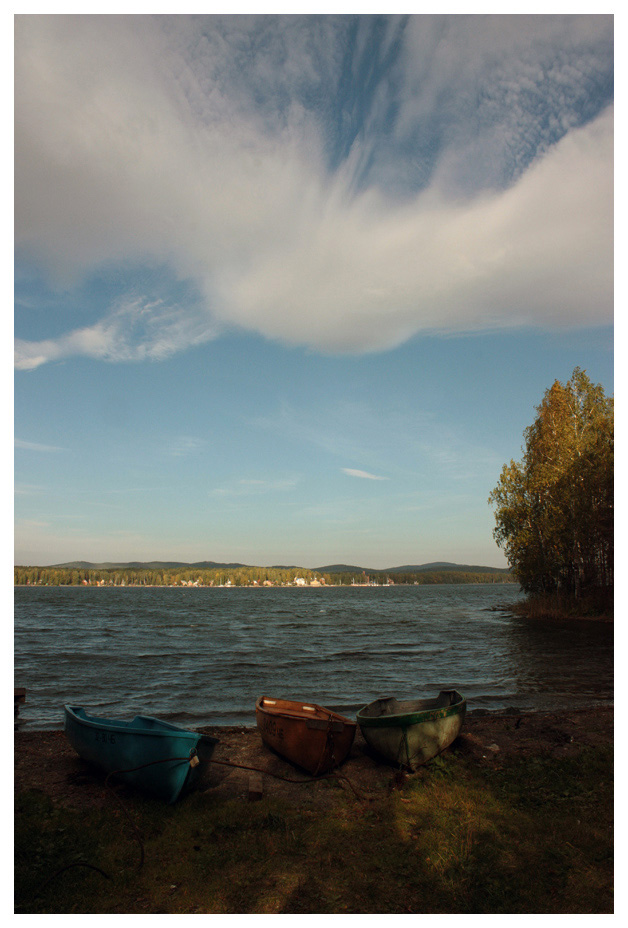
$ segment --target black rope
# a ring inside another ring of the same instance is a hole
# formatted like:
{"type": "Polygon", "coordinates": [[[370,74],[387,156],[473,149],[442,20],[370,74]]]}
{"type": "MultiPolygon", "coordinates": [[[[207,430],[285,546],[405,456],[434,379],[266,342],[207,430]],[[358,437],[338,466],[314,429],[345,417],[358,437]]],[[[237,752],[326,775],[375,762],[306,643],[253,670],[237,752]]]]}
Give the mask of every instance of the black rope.
{"type": "Polygon", "coordinates": [[[106,879],[111,880],[112,878],[110,875],[100,868],[87,862],[79,861],[67,865],[59,869],[44,881],[35,893],[35,897],[40,896],[44,889],[51,881],[64,872],[75,867],[85,867],[93,870],[99,873],[106,879]]]}
{"type": "MultiPolygon", "coordinates": [[[[365,799],[352,783],[347,776],[337,771],[333,771],[329,774],[297,779],[283,776],[259,767],[218,760],[211,758],[206,763],[253,771],[261,773],[282,781],[297,784],[305,784],[331,778],[346,780],[358,799],[365,799]]],[[[156,764],[174,762],[189,761],[190,757],[174,757],[151,762],[132,768],[113,771],[107,775],[105,782],[108,786],[108,780],[117,775],[134,772],[156,764]]],[[[114,793],[118,799],[121,798],[114,793]]]]}
{"type": "Polygon", "coordinates": [[[105,786],[110,789],[126,816],[132,827],[140,848],[140,859],[137,869],[138,872],[142,869],[145,858],[145,853],[143,840],[138,828],[133,820],[129,811],[121,798],[109,782],[111,778],[121,774],[125,774],[135,772],[155,765],[176,762],[190,762],[192,754],[186,757],[172,757],[146,763],[133,768],[121,769],[110,772],[105,779],[105,786]]]}
{"type": "Polygon", "coordinates": [[[364,799],[357,790],[346,775],[334,771],[329,774],[297,779],[283,776],[255,766],[243,765],[225,761],[221,761],[210,759],[209,763],[241,769],[255,771],[285,782],[300,784],[306,784],[332,778],[346,780],[349,784],[358,799],[364,799]]]}

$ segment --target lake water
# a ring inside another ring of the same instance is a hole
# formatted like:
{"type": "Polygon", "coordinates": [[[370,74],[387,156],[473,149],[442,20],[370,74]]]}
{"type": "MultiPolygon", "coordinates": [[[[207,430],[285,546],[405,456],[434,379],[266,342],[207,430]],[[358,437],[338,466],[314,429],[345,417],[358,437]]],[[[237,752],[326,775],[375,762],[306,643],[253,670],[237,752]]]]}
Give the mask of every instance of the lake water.
{"type": "Polygon", "coordinates": [[[254,702],[261,694],[317,702],[351,716],[366,703],[384,694],[405,698],[434,695],[442,688],[456,688],[468,699],[468,709],[555,709],[613,703],[613,625],[587,622],[529,622],[500,607],[521,597],[515,585],[481,585],[302,588],[147,588],[19,587],[15,589],[15,685],[27,687],[27,700],[20,710],[20,728],[33,730],[62,728],[64,704],[82,705],[93,714],[130,718],[136,713],[153,715],[186,726],[255,724],[254,702]]]}

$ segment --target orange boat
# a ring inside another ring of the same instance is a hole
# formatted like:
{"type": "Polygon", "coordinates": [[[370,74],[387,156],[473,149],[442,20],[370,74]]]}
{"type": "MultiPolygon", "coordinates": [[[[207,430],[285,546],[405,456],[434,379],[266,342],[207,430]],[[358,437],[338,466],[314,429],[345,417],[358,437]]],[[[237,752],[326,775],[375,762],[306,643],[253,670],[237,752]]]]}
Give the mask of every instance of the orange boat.
{"type": "Polygon", "coordinates": [[[357,723],[321,706],[294,701],[261,697],[256,702],[256,722],[262,738],[266,745],[288,760],[316,776],[327,772],[345,760],[353,744],[357,723]]]}

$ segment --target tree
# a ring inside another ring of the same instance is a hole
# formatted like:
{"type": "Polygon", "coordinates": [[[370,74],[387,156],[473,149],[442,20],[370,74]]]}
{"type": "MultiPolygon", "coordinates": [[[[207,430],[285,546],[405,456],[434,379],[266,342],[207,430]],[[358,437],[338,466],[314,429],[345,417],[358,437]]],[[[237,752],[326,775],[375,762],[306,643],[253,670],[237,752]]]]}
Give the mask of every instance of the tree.
{"type": "Polygon", "coordinates": [[[498,484],[488,501],[496,507],[494,538],[503,549],[524,591],[530,594],[548,595],[557,593],[576,601],[602,597],[608,604],[613,597],[613,398],[607,398],[601,385],[593,385],[585,373],[577,367],[566,385],[556,381],[545,393],[534,422],[524,432],[523,460],[504,465],[498,484]]]}

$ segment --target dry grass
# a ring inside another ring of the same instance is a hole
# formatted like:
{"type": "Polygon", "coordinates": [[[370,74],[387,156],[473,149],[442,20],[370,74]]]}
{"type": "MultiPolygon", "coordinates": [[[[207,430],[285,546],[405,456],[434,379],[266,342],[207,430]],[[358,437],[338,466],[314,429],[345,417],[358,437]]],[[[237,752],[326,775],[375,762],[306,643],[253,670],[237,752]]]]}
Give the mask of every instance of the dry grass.
{"type": "Polygon", "coordinates": [[[526,600],[508,605],[511,612],[533,619],[584,620],[594,621],[613,622],[614,616],[612,600],[607,598],[592,597],[577,602],[567,597],[556,594],[543,596],[530,596],[526,600]]]}

